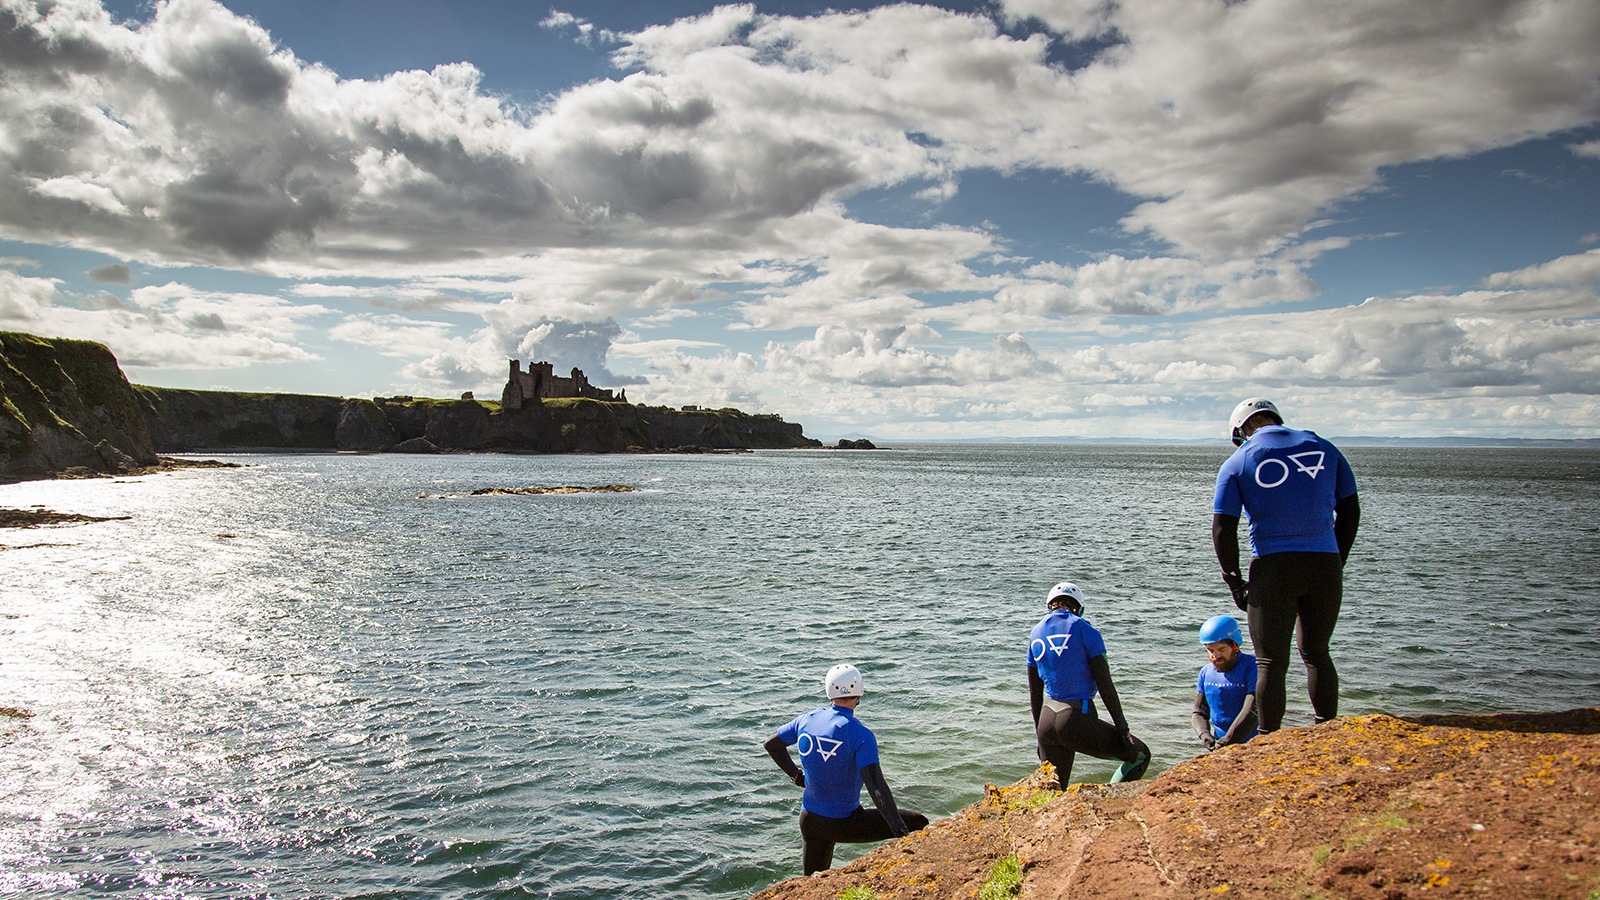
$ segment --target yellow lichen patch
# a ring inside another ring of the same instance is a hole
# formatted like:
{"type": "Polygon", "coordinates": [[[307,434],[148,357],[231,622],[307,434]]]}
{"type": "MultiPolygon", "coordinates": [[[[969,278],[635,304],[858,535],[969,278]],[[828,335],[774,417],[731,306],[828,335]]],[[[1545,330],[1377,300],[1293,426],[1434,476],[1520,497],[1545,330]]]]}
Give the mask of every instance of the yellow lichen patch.
{"type": "Polygon", "coordinates": [[[1425,886],[1429,888],[1436,887],[1442,887],[1448,885],[1450,880],[1448,876],[1436,872],[1427,874],[1425,886]]]}
{"type": "Polygon", "coordinates": [[[878,864],[864,870],[863,875],[869,879],[888,878],[898,869],[904,866],[907,861],[904,857],[895,856],[879,860],[878,864]]]}

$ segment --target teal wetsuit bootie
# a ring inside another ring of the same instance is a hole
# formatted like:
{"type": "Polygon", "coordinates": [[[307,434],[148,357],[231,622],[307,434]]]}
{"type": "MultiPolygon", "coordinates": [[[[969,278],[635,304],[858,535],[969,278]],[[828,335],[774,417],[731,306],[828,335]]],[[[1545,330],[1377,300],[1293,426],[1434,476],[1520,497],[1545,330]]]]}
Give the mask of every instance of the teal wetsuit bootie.
{"type": "Polygon", "coordinates": [[[1139,780],[1145,772],[1151,759],[1149,748],[1141,741],[1134,737],[1136,755],[1133,760],[1125,761],[1120,765],[1111,779],[1110,783],[1116,783],[1139,780]]]}

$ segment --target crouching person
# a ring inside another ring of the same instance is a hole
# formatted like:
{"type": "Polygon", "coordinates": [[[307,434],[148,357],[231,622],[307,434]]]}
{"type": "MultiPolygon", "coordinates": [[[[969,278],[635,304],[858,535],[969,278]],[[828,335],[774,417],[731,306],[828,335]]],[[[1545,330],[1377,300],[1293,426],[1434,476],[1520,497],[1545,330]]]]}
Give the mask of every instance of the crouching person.
{"type": "Polygon", "coordinates": [[[1242,629],[1232,616],[1220,615],[1207,620],[1199,630],[1199,639],[1210,661],[1200,670],[1192,718],[1193,727],[1202,745],[1209,751],[1221,746],[1245,743],[1257,734],[1257,716],[1255,710],[1258,669],[1255,656],[1241,651],[1242,629]]]}
{"type": "Polygon", "coordinates": [[[862,675],[854,666],[842,664],[832,667],[824,681],[829,704],[804,714],[776,730],[763,746],[771,757],[796,785],[804,788],[799,824],[802,837],[803,872],[807,875],[830,868],[836,842],[874,842],[903,836],[927,826],[929,819],[918,813],[898,809],[881,771],[876,736],[854,716],[863,695],[862,675]],[[863,808],[859,796],[864,785],[877,808],[863,808]],[[787,748],[796,746],[801,760],[798,767],[787,748]]]}

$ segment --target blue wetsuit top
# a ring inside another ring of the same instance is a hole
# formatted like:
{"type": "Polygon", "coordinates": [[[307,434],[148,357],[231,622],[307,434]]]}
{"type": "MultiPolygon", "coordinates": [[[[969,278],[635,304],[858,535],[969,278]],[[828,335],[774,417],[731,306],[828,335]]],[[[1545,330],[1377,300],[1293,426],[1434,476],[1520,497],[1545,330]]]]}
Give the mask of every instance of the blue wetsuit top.
{"type": "Polygon", "coordinates": [[[1044,684],[1046,695],[1051,699],[1064,702],[1085,701],[1095,697],[1097,688],[1088,664],[1089,660],[1105,654],[1105,645],[1099,632],[1084,619],[1064,609],[1054,610],[1031,630],[1028,648],[1028,667],[1036,670],[1044,684]]]}
{"type": "Polygon", "coordinates": [[[1258,557],[1281,552],[1340,552],[1334,530],[1334,509],[1338,502],[1356,493],[1356,484],[1350,465],[1334,445],[1312,432],[1273,425],[1257,429],[1220,468],[1217,478],[1213,513],[1237,517],[1248,512],[1252,555],[1258,557]]]}
{"type": "MultiPolygon", "coordinates": [[[[1241,652],[1233,666],[1226,672],[1221,672],[1209,662],[1200,671],[1197,681],[1197,691],[1204,696],[1210,711],[1210,724],[1214,736],[1220,738],[1224,736],[1241,710],[1247,696],[1255,691],[1258,671],[1256,656],[1241,652]]],[[[1241,742],[1257,735],[1259,728],[1252,728],[1249,733],[1237,738],[1241,742]]]]}
{"type": "Polygon", "coordinates": [[[878,748],[874,734],[855,717],[853,710],[831,704],[801,715],[776,731],[777,736],[787,746],[797,746],[805,777],[802,806],[808,812],[833,818],[847,818],[859,807],[863,781],[859,770],[879,762],[878,748]]]}

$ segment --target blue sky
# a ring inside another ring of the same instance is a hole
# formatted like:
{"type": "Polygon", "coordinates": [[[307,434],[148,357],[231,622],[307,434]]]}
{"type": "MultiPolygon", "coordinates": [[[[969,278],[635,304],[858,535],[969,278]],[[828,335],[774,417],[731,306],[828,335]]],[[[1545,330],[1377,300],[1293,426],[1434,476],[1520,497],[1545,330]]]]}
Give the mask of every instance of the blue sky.
{"type": "Polygon", "coordinates": [[[508,358],[545,359],[645,403],[776,411],[820,437],[859,433],[894,439],[1073,437],[1218,438],[1237,399],[1267,395],[1296,423],[1333,435],[1600,438],[1600,5],[1588,0],[1423,4],[1386,0],[1152,0],[1138,4],[1033,0],[934,4],[389,2],[385,0],[116,2],[0,0],[0,328],[107,342],[136,383],[231,390],[498,397],[508,358]]]}

